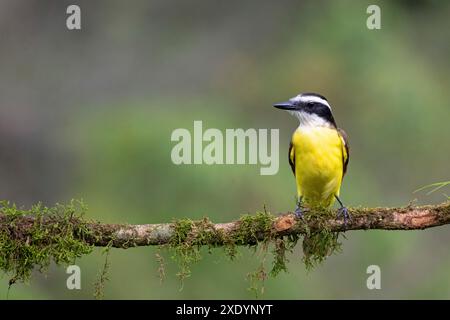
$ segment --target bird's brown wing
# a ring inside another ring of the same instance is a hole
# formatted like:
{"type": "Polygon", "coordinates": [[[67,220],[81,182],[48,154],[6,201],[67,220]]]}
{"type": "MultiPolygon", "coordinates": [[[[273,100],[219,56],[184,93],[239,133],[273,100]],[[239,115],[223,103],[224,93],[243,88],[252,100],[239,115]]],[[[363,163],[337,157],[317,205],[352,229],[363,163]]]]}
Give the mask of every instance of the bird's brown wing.
{"type": "Polygon", "coordinates": [[[289,163],[293,172],[293,173],[295,177],[295,154],[292,142],[290,142],[288,156],[289,163]]]}
{"type": "Polygon", "coordinates": [[[342,159],[343,161],[343,176],[344,176],[347,170],[347,168],[349,160],[349,152],[348,137],[344,130],[339,128],[338,129],[338,133],[341,139],[342,139],[343,145],[342,159]]]}

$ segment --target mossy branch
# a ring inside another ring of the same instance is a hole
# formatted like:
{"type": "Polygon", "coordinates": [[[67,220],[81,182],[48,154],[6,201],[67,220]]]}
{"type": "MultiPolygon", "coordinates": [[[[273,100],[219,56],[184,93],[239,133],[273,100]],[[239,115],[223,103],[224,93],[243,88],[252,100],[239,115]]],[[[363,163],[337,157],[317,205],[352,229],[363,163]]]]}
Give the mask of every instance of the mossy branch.
{"type": "MultiPolygon", "coordinates": [[[[133,225],[129,224],[104,224],[97,222],[87,222],[80,217],[72,217],[69,221],[74,226],[70,229],[76,232],[81,225],[83,232],[73,234],[74,238],[81,237],[86,244],[99,247],[111,246],[124,249],[139,246],[161,245],[173,243],[174,237],[178,236],[177,242],[194,241],[196,245],[208,245],[219,246],[224,245],[232,241],[239,245],[251,245],[266,238],[268,233],[274,238],[292,235],[305,235],[318,228],[326,228],[331,232],[340,232],[352,230],[380,229],[385,230],[417,230],[450,224],[450,201],[438,205],[412,206],[392,208],[349,208],[352,218],[345,226],[342,219],[336,219],[331,210],[309,212],[304,220],[295,218],[294,214],[290,212],[280,214],[276,216],[269,214],[265,217],[259,216],[260,222],[257,216],[247,215],[238,220],[230,222],[213,224],[207,219],[196,221],[184,219],[170,223],[133,225]],[[254,223],[251,227],[247,224],[254,223]]],[[[15,219],[14,225],[17,232],[25,234],[37,218],[31,215],[25,215],[15,219]]],[[[49,226],[59,223],[57,217],[39,217],[41,227],[49,226]]],[[[8,228],[10,224],[10,216],[0,211],[0,229],[8,228]]]]}
{"type": "MultiPolygon", "coordinates": [[[[287,259],[285,253],[293,250],[299,239],[303,237],[303,261],[308,269],[321,262],[334,252],[340,251],[339,233],[351,230],[380,229],[389,230],[416,230],[450,224],[450,201],[438,205],[418,206],[411,206],[396,208],[349,208],[352,219],[345,224],[342,220],[336,218],[336,212],[332,210],[311,210],[305,214],[304,219],[298,219],[291,212],[275,215],[265,211],[250,215],[242,215],[239,220],[226,223],[213,223],[207,218],[196,221],[185,219],[176,220],[171,223],[136,225],[124,224],[105,224],[85,219],[84,215],[86,208],[81,202],[72,201],[69,205],[57,205],[49,209],[39,204],[28,210],[22,210],[6,202],[0,202],[0,271],[13,274],[9,284],[19,281],[27,281],[36,267],[41,271],[46,269],[52,261],[58,264],[70,264],[77,258],[90,253],[94,247],[112,247],[124,249],[139,246],[153,246],[165,247],[171,250],[180,267],[178,275],[182,280],[190,275],[190,265],[201,258],[200,250],[201,246],[214,247],[223,247],[229,257],[234,258],[236,254],[236,246],[254,246],[260,244],[266,253],[271,243],[273,248],[273,260],[270,275],[275,276],[282,271],[286,271],[287,259]]],[[[260,270],[248,276],[253,281],[266,279],[263,263],[260,270]]]]}

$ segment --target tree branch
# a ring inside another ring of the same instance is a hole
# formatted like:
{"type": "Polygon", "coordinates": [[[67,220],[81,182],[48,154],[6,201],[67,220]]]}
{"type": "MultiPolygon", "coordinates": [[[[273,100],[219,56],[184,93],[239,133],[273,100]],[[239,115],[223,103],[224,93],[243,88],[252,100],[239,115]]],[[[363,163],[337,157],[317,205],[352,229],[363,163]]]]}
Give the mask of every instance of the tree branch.
{"type": "MultiPolygon", "coordinates": [[[[325,227],[334,232],[341,232],[351,230],[379,229],[386,230],[411,230],[424,229],[444,225],[450,223],[450,201],[439,205],[411,206],[395,208],[353,208],[349,210],[352,218],[345,226],[341,219],[327,218],[307,218],[303,220],[296,219],[292,213],[287,213],[272,217],[273,221],[270,227],[270,234],[275,238],[290,235],[299,235],[304,234],[309,230],[325,227]]],[[[83,223],[89,232],[83,234],[83,240],[88,244],[100,247],[110,245],[117,248],[127,248],[131,247],[169,244],[173,239],[177,226],[173,223],[134,225],[122,224],[103,224],[96,222],[85,222],[78,218],[72,218],[71,223],[83,223]]],[[[206,220],[198,222],[192,222],[192,227],[189,231],[191,239],[196,238],[199,232],[207,230],[212,236],[196,242],[196,244],[213,245],[223,245],[226,239],[231,239],[238,234],[242,235],[240,244],[251,244],[258,240],[263,240],[268,232],[256,224],[252,236],[243,234],[242,219],[231,222],[213,224],[206,220]]],[[[33,216],[24,216],[15,219],[15,227],[19,226],[24,231],[33,224],[33,216]]],[[[7,215],[0,213],[0,228],[8,228],[8,222],[7,215]]],[[[54,219],[44,220],[40,223],[47,224],[55,223],[54,219]]]]}

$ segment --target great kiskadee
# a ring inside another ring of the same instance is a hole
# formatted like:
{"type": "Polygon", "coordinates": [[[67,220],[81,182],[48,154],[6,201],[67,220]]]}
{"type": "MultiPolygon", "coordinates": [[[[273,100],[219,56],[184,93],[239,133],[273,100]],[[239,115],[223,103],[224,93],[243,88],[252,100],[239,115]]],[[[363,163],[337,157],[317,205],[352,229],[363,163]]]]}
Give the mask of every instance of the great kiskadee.
{"type": "Polygon", "coordinates": [[[284,103],[275,103],[274,107],[288,111],[299,120],[299,125],[293,134],[289,148],[288,159],[296,180],[298,201],[295,211],[297,217],[302,217],[304,210],[303,205],[312,208],[328,208],[337,200],[340,205],[338,216],[343,216],[345,223],[349,217],[349,213],[339,197],[340,187],[348,165],[349,155],[347,136],[343,130],[338,128],[333,117],[330,105],[325,97],[314,93],[302,93],[284,103]]]}

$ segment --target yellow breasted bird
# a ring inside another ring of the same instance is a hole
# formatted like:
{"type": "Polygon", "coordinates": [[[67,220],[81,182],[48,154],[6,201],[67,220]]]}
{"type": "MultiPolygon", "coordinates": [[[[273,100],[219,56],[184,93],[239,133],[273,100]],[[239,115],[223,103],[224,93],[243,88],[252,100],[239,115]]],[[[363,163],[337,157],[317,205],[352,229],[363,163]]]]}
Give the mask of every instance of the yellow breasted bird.
{"type": "Polygon", "coordinates": [[[303,217],[303,205],[314,208],[328,208],[337,200],[341,206],[338,212],[338,217],[343,216],[345,223],[349,217],[349,213],[339,197],[340,187],[348,165],[349,155],[347,136],[343,130],[337,127],[329,104],[326,98],[321,95],[313,93],[303,93],[285,102],[275,104],[274,107],[288,111],[299,120],[299,125],[293,134],[289,149],[289,162],[296,180],[298,201],[295,212],[298,217],[303,217]]]}

